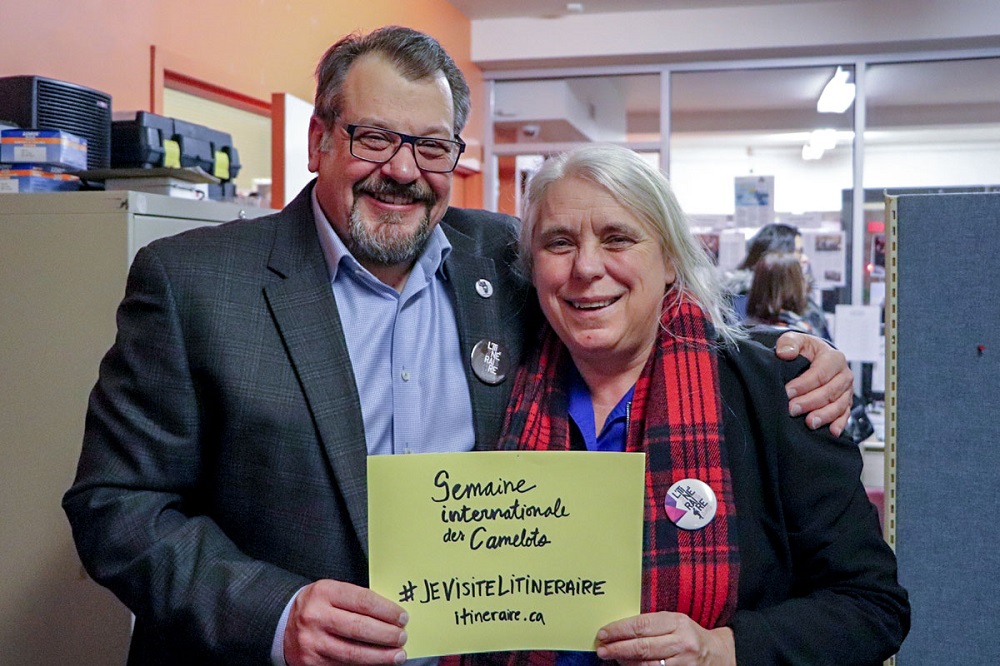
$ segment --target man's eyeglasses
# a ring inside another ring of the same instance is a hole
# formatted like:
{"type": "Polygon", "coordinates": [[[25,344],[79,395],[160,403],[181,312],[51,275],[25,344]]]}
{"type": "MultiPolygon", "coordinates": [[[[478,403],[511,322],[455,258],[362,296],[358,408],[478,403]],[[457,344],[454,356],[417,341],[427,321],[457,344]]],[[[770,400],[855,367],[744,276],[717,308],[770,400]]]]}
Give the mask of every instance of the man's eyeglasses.
{"type": "Polygon", "coordinates": [[[381,128],[363,125],[345,124],[346,130],[351,140],[350,149],[353,157],[375,163],[385,163],[392,159],[403,144],[411,144],[417,167],[423,171],[437,173],[449,173],[455,169],[459,159],[466,146],[461,140],[454,140],[431,137],[414,136],[381,128]]]}

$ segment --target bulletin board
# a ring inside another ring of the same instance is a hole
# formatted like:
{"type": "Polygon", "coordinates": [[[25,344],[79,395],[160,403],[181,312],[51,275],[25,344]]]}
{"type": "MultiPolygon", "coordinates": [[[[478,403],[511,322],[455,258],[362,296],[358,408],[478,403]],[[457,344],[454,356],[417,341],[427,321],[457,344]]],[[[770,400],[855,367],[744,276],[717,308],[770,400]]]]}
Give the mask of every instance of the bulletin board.
{"type": "Polygon", "coordinates": [[[997,400],[1000,382],[1000,193],[905,195],[887,198],[887,309],[886,536],[897,552],[901,584],[908,590],[912,607],[912,628],[896,659],[897,666],[1000,663],[1000,515],[1000,419],[997,400]]]}

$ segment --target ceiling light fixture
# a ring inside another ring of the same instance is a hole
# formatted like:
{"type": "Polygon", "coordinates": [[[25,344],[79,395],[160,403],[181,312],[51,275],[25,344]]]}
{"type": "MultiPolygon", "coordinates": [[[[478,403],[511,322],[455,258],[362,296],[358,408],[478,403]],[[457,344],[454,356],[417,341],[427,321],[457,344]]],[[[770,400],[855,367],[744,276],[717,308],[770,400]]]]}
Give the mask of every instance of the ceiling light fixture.
{"type": "Polygon", "coordinates": [[[802,152],[802,160],[819,160],[823,155],[825,151],[831,150],[836,147],[837,139],[837,134],[835,129],[818,129],[811,132],[809,138],[809,142],[803,145],[802,152]]]}
{"type": "Polygon", "coordinates": [[[853,103],[855,96],[855,84],[850,82],[851,72],[838,66],[833,78],[826,84],[817,103],[817,111],[821,113],[844,113],[853,103]]]}

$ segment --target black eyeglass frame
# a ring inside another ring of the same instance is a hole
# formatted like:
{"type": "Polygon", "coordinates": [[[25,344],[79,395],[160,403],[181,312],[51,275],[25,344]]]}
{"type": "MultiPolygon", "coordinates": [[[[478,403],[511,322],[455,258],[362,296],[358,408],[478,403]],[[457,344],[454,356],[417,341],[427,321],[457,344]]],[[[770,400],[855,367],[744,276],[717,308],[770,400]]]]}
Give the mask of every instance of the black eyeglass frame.
{"type": "Polygon", "coordinates": [[[372,163],[381,164],[389,162],[405,144],[409,144],[414,154],[415,163],[423,171],[431,173],[451,173],[457,168],[460,158],[466,147],[465,143],[456,135],[455,139],[444,139],[439,137],[417,136],[407,134],[380,127],[345,123],[344,126],[350,138],[350,151],[352,156],[358,159],[372,163]],[[400,142],[394,151],[384,160],[373,159],[356,154],[354,148],[355,132],[358,128],[375,130],[400,137],[400,142]],[[417,142],[426,140],[450,143],[458,147],[452,166],[448,170],[427,169],[420,164],[422,158],[418,157],[417,142]]]}

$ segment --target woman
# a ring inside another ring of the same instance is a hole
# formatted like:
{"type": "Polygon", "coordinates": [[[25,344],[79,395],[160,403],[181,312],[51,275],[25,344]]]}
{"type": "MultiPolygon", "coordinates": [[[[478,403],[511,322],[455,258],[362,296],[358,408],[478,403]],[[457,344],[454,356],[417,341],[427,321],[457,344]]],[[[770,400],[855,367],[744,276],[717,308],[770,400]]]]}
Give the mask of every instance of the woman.
{"type": "Polygon", "coordinates": [[[763,225],[747,244],[747,254],[737,268],[727,279],[727,286],[738,293],[747,293],[749,289],[756,266],[766,253],[774,251],[793,253],[803,258],[803,243],[800,231],[792,225],[777,223],[763,225]]]}
{"type": "Polygon", "coordinates": [[[641,615],[608,624],[595,636],[596,653],[522,652],[472,656],[465,660],[515,664],[578,663],[600,659],[645,666],[685,664],[876,664],[895,652],[910,626],[906,592],[897,584],[894,555],[881,538],[875,511],[859,482],[861,461],[858,449],[845,440],[811,430],[784,410],[785,366],[731,323],[714,269],[692,236],[666,180],[634,153],[620,147],[589,145],[548,161],[530,182],[519,249],[548,322],[533,355],[518,373],[501,449],[580,449],[642,451],[647,458],[641,615]],[[698,495],[692,511],[673,500],[679,489],[698,495]]]}
{"type": "Polygon", "coordinates": [[[793,330],[813,334],[817,332],[805,317],[808,305],[807,283],[799,259],[795,254],[783,252],[768,252],[757,263],[747,302],[747,317],[743,323],[747,326],[756,326],[761,325],[793,330]]]}
{"type": "Polygon", "coordinates": [[[746,255],[738,268],[727,275],[725,288],[731,295],[737,316],[742,319],[748,315],[748,296],[756,270],[764,256],[770,252],[781,252],[793,254],[800,265],[807,282],[806,295],[806,305],[803,316],[815,334],[827,340],[831,339],[821,307],[810,299],[808,285],[810,276],[808,258],[803,251],[803,241],[800,231],[794,226],[778,223],[772,223],[762,227],[749,242],[746,255]]]}

